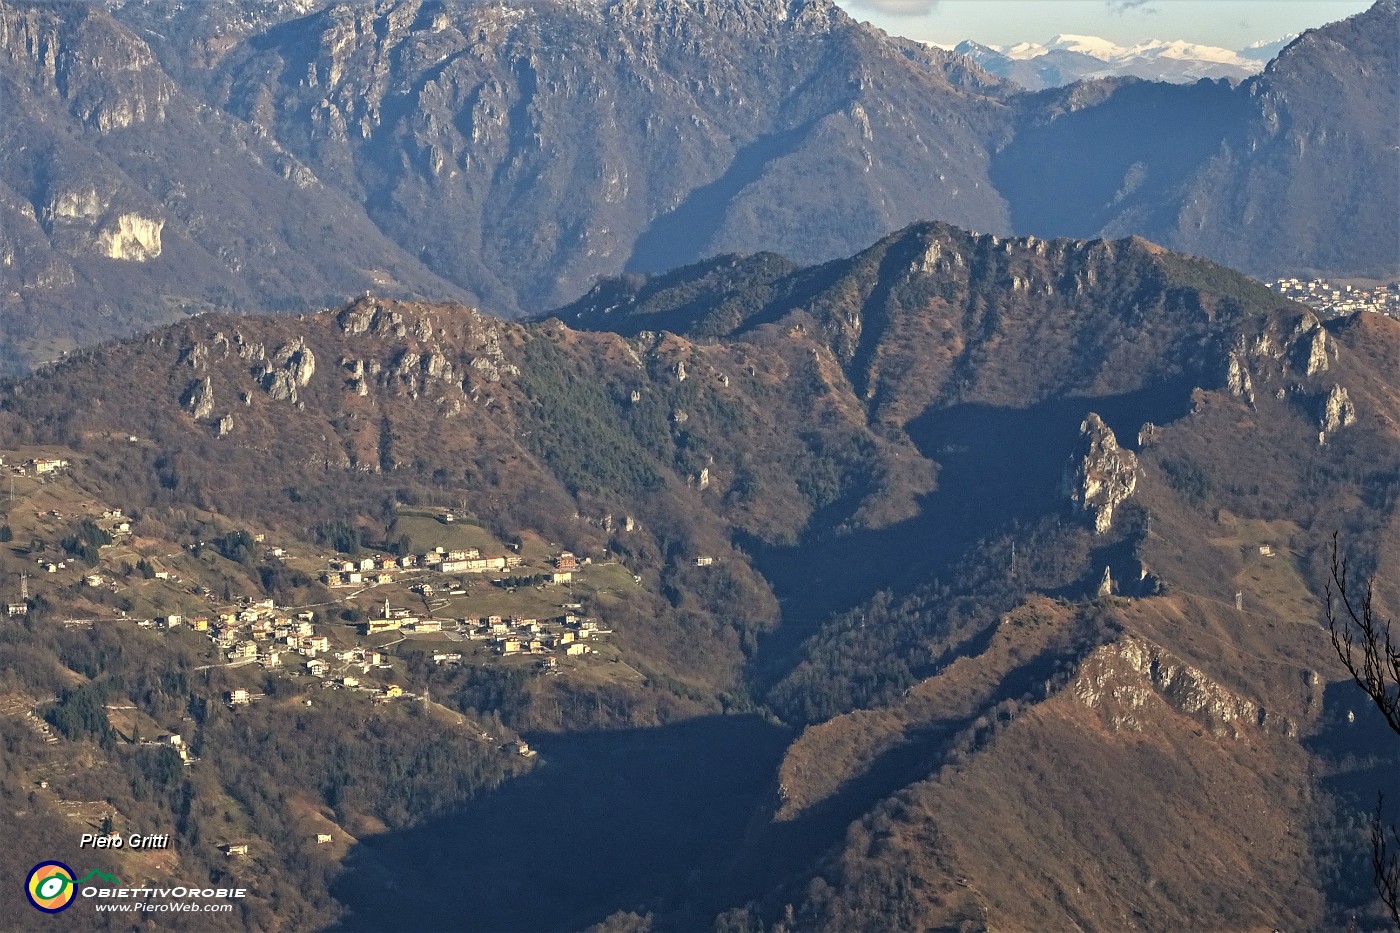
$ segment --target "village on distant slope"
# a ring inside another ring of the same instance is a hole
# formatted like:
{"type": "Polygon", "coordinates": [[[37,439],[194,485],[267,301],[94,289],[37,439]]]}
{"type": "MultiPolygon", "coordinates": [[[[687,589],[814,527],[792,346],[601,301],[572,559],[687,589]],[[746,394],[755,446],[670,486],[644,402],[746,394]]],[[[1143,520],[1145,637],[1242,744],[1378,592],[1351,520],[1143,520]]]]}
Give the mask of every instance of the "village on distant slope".
{"type": "Polygon", "coordinates": [[[1324,278],[1302,279],[1290,277],[1275,280],[1268,285],[1275,292],[1287,298],[1307,305],[1325,317],[1340,317],[1360,313],[1379,313],[1400,319],[1400,281],[1366,287],[1352,284],[1335,284],[1324,278]]]}
{"type": "MultiPolygon", "coordinates": [[[[411,684],[413,664],[523,666],[533,676],[581,673],[577,665],[604,664],[606,677],[643,680],[608,641],[612,628],[590,611],[600,593],[616,599],[641,581],[614,559],[579,556],[536,539],[504,544],[454,509],[404,509],[401,520],[413,533],[400,542],[439,538],[443,543],[406,553],[327,554],[306,542],[272,544],[266,534],[234,529],[218,540],[180,546],[144,530],[140,518],[91,499],[74,479],[75,462],[52,451],[24,451],[0,456],[8,484],[0,550],[7,588],[6,615],[12,622],[58,623],[67,626],[129,625],[187,639],[198,635],[207,661],[197,670],[250,668],[256,676],[224,692],[223,701],[233,709],[259,701],[267,676],[289,681],[310,699],[315,689],[348,690],[378,702],[429,697],[425,687],[411,684]],[[283,569],[302,582],[297,591],[323,594],[315,602],[288,606],[265,594],[230,591],[228,571],[246,570],[254,559],[272,575],[283,569]]],[[[510,743],[520,755],[534,754],[522,743],[510,743]]],[[[713,558],[697,557],[695,564],[709,567],[713,558]]]]}

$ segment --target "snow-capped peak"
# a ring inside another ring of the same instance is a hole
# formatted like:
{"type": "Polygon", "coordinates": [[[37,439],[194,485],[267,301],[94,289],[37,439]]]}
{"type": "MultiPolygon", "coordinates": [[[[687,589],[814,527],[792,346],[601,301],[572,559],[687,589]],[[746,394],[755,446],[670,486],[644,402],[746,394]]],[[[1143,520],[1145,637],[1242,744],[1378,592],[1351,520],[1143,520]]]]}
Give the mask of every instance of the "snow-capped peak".
{"type": "Polygon", "coordinates": [[[990,46],[1013,59],[1028,60],[1053,51],[1065,51],[1088,55],[1108,61],[1124,52],[1123,48],[1107,40],[1098,37],[1067,34],[1060,34],[1045,43],[1025,42],[1010,46],[990,46]]]}
{"type": "Polygon", "coordinates": [[[1133,46],[1125,51],[1124,55],[1154,58],[1166,58],[1224,63],[1247,67],[1248,61],[1236,52],[1222,48],[1192,43],[1181,40],[1163,40],[1151,39],[1133,46]]]}
{"type": "Polygon", "coordinates": [[[1169,82],[1192,82],[1204,78],[1241,80],[1261,70],[1293,37],[1259,41],[1238,51],[1177,39],[1148,39],[1125,47],[1100,37],[1060,33],[1046,42],[1026,42],[997,46],[966,42],[959,45],[957,51],[970,56],[990,72],[1034,88],[1063,84],[1080,79],[1127,75],[1169,82]]]}
{"type": "MultiPolygon", "coordinates": [[[[1183,60],[1206,61],[1248,67],[1256,58],[1227,49],[1179,40],[1150,39],[1125,47],[1099,37],[1061,34],[1044,43],[1023,42],[1007,46],[987,46],[1010,58],[1023,61],[1033,59],[1054,51],[1063,51],[1086,55],[1108,63],[1133,58],[1169,58],[1183,60]]],[[[1263,48],[1274,43],[1262,42],[1250,48],[1263,48]]]]}

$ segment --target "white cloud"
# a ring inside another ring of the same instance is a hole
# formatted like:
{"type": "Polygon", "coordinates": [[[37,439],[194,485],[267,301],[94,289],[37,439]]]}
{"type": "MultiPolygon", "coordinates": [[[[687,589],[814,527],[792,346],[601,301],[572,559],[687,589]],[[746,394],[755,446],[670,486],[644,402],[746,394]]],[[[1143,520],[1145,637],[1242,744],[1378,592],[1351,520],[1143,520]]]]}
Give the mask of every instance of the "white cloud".
{"type": "Polygon", "coordinates": [[[1151,4],[1153,0],[1107,0],[1107,6],[1115,13],[1120,15],[1131,12],[1155,13],[1159,10],[1151,4]]]}
{"type": "Polygon", "coordinates": [[[931,12],[937,7],[939,0],[850,0],[850,6],[857,9],[868,9],[881,14],[897,16],[919,16],[926,15],[931,12]]]}

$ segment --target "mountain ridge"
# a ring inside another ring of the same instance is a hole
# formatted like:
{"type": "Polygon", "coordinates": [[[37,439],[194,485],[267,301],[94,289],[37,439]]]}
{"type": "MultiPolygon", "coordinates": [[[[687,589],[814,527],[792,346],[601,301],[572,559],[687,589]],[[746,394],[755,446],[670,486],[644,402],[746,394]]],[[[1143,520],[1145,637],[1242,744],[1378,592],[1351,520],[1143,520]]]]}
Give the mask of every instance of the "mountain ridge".
{"type": "MultiPolygon", "coordinates": [[[[62,50],[64,85],[103,87],[105,55],[117,46],[141,67],[112,81],[149,84],[167,117],[120,128],[107,116],[84,122],[84,99],[67,100],[21,29],[7,28],[4,64],[12,113],[1,204],[8,268],[4,324],[11,368],[54,357],[80,343],[198,310],[333,306],[362,291],[471,302],[508,316],[560,306],[588,290],[598,276],[672,269],[714,255],[776,251],[803,265],[845,256],[907,223],[935,219],[990,233],[1086,237],[1139,235],[1263,275],[1394,274],[1393,128],[1374,117],[1388,107],[1393,50],[1375,41],[1396,14],[1386,4],[1298,39],[1264,73],[1234,88],[1220,82],[1178,86],[1118,79],[1027,95],[958,56],[860,27],[830,4],[530,4],[507,15],[491,4],[403,1],[382,7],[296,3],[202,6],[155,2],[57,8],[6,3],[7,23],[48,17],[47,49],[62,50]]],[[[145,92],[101,97],[128,116],[156,106],[145,92]]]]}

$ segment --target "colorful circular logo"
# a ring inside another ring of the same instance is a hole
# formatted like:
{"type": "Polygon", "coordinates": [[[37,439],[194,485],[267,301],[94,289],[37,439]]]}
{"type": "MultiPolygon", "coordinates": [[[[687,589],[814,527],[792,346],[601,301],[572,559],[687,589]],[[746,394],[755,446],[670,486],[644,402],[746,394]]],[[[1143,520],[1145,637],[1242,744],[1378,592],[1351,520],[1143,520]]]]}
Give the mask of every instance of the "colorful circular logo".
{"type": "Polygon", "coordinates": [[[30,872],[26,880],[26,894],[30,902],[37,910],[52,914],[61,912],[70,906],[76,895],[75,875],[67,865],[56,861],[47,861],[38,864],[30,872]]]}

